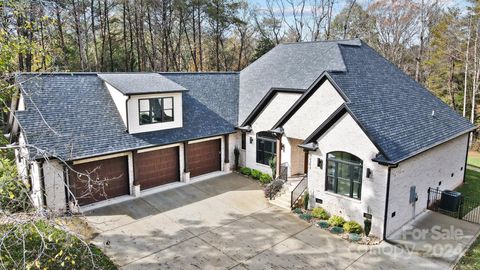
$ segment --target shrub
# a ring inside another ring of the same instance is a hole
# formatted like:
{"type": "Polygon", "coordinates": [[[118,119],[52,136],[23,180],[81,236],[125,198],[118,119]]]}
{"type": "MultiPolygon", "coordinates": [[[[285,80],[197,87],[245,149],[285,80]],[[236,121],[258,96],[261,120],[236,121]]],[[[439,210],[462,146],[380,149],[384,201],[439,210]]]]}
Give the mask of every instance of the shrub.
{"type": "Polygon", "coordinates": [[[365,219],[364,221],[365,235],[368,236],[371,230],[371,220],[369,219],[365,219]]]}
{"type": "Polygon", "coordinates": [[[305,210],[309,209],[308,208],[309,202],[309,194],[310,193],[306,192],[303,199],[303,204],[305,205],[303,205],[305,210]]]}
{"type": "Polygon", "coordinates": [[[317,224],[318,226],[325,229],[329,227],[330,226],[328,222],[329,221],[322,220],[323,221],[319,221],[317,224]]]}
{"type": "Polygon", "coordinates": [[[272,181],[272,177],[270,175],[266,174],[261,174],[260,179],[259,177],[259,181],[263,184],[267,184],[271,182],[272,181]]]}
{"type": "Polygon", "coordinates": [[[251,170],[251,175],[254,179],[259,180],[261,175],[264,174],[261,171],[254,169],[251,170]]]}
{"type": "Polygon", "coordinates": [[[276,157],[272,157],[268,162],[269,164],[270,169],[271,167],[272,172],[272,176],[275,180],[276,176],[276,157]]]}
{"type": "Polygon", "coordinates": [[[346,232],[350,233],[354,233],[359,234],[363,231],[361,226],[358,222],[354,221],[349,221],[344,224],[343,227],[344,228],[346,232]]]}
{"type": "Polygon", "coordinates": [[[281,180],[274,180],[268,184],[264,189],[264,193],[266,198],[273,199],[278,192],[282,189],[284,182],[281,180]]]}
{"type": "Polygon", "coordinates": [[[357,242],[361,240],[361,236],[359,234],[355,233],[350,233],[349,236],[349,240],[355,242],[357,242]]]}
{"type": "Polygon", "coordinates": [[[329,215],[326,211],[326,210],[320,207],[317,207],[312,210],[312,216],[316,218],[324,220],[328,220],[329,219],[329,215]]]}
{"type": "Polygon", "coordinates": [[[299,216],[302,220],[309,221],[314,217],[310,214],[308,213],[302,213],[304,214],[300,214],[299,216]]]}
{"type": "Polygon", "coordinates": [[[334,234],[342,234],[344,231],[345,230],[341,227],[335,226],[331,228],[330,232],[334,234]]]}
{"type": "Polygon", "coordinates": [[[31,207],[29,198],[28,197],[29,186],[23,182],[18,175],[16,166],[13,160],[6,158],[0,158],[0,209],[5,210],[9,212],[15,212],[22,211],[26,210],[31,207]]]}
{"type": "Polygon", "coordinates": [[[298,214],[302,214],[303,212],[301,208],[295,208],[293,211],[293,213],[298,214]]]}
{"type": "Polygon", "coordinates": [[[247,167],[244,167],[240,168],[240,173],[244,175],[249,176],[251,175],[251,169],[247,167]]]}
{"type": "Polygon", "coordinates": [[[328,219],[329,224],[334,227],[342,227],[345,222],[345,221],[342,217],[334,215],[328,219]]]}

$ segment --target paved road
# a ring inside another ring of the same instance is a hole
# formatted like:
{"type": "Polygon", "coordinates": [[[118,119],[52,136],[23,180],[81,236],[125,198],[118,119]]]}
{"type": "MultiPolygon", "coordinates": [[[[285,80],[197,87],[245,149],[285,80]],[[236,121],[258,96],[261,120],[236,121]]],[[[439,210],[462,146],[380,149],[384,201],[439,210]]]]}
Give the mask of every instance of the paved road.
{"type": "Polygon", "coordinates": [[[425,258],[386,243],[373,247],[369,247],[352,244],[303,221],[288,211],[268,204],[259,185],[251,180],[236,174],[230,174],[115,205],[102,208],[88,214],[87,220],[100,234],[92,241],[103,249],[122,269],[314,269],[406,269],[446,269],[445,265],[429,258],[425,258]]]}

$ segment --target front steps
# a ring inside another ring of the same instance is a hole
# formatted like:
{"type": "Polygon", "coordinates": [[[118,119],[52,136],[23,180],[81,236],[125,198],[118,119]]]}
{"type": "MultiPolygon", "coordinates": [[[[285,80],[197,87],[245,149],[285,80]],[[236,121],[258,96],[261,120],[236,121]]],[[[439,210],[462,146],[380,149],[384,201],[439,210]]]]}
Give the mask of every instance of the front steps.
{"type": "Polygon", "coordinates": [[[276,206],[286,209],[291,210],[291,193],[299,183],[305,176],[306,175],[300,174],[298,175],[294,175],[288,178],[288,181],[284,183],[282,190],[277,194],[273,200],[269,200],[270,203],[276,206]]]}
{"type": "Polygon", "coordinates": [[[269,200],[270,203],[276,206],[286,209],[290,210],[291,208],[291,193],[298,183],[298,181],[287,181],[283,186],[282,190],[277,194],[273,200],[269,200]]]}

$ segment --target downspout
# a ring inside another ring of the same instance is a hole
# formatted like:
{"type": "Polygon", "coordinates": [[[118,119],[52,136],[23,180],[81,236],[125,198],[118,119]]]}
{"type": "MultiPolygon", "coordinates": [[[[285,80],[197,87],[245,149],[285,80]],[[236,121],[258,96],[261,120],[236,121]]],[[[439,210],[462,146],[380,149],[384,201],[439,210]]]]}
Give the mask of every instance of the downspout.
{"type": "Polygon", "coordinates": [[[130,98],[130,96],[127,96],[127,99],[125,101],[125,108],[126,110],[125,114],[126,120],[125,118],[126,122],[126,132],[129,133],[129,124],[128,117],[129,119],[128,115],[129,117],[128,108],[128,102],[130,98]]]}
{"type": "Polygon", "coordinates": [[[45,161],[43,160],[39,162],[39,172],[40,176],[41,190],[42,194],[43,206],[45,208],[47,208],[47,201],[45,185],[45,180],[43,166],[45,161]]]}
{"type": "Polygon", "coordinates": [[[64,163],[63,168],[63,173],[65,186],[64,184],[65,197],[66,211],[68,214],[70,211],[70,207],[69,203],[70,199],[69,190],[70,185],[69,184],[69,178],[68,169],[66,165],[64,163]]]}
{"type": "Polygon", "coordinates": [[[389,165],[388,167],[387,181],[386,192],[385,209],[384,218],[383,235],[382,239],[385,240],[386,240],[386,235],[388,216],[389,197],[390,189],[391,172],[391,168],[389,165]]]}
{"type": "Polygon", "coordinates": [[[463,177],[463,182],[464,184],[466,180],[466,176],[467,164],[468,154],[470,143],[470,132],[467,137],[468,137],[467,142],[465,158],[464,172],[463,177]]]}

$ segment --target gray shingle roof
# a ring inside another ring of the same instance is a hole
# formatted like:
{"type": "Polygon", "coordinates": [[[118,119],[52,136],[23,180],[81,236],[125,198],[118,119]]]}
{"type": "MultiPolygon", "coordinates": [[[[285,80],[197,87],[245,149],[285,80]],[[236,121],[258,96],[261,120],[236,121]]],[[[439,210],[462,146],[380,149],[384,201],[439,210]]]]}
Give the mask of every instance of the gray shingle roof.
{"type": "MultiPolygon", "coordinates": [[[[183,127],[179,128],[136,134],[128,134],[110,95],[103,82],[94,74],[69,74],[19,75],[17,80],[22,83],[27,109],[15,113],[29,143],[39,148],[49,150],[49,155],[71,160],[157,145],[161,145],[224,134],[234,132],[237,114],[236,109],[238,102],[234,93],[238,93],[238,73],[224,74],[200,74],[172,74],[168,77],[180,84],[195,78],[195,85],[189,84],[189,91],[183,93],[183,127]],[[228,95],[228,100],[219,92],[228,95]],[[48,125],[43,121],[42,117],[47,121],[48,125]]],[[[39,157],[35,151],[31,151],[33,156],[39,157]]]]}
{"type": "Polygon", "coordinates": [[[121,92],[126,95],[137,94],[143,94],[165,92],[182,91],[186,90],[186,88],[176,83],[157,73],[101,73],[97,75],[103,80],[113,86],[121,92]]]}
{"type": "Polygon", "coordinates": [[[362,127],[384,155],[379,157],[380,161],[395,163],[437,144],[471,130],[475,127],[399,69],[360,40],[287,44],[278,46],[264,56],[241,73],[240,96],[240,122],[245,118],[270,87],[286,87],[306,89],[324,72],[328,73],[348,99],[347,108],[360,123],[362,127]],[[255,81],[260,81],[256,87],[255,81]],[[434,110],[436,115],[431,117],[434,110]]]}
{"type": "Polygon", "coordinates": [[[330,72],[331,77],[348,97],[350,101],[347,106],[350,110],[361,123],[371,137],[386,155],[385,159],[391,162],[396,163],[440,142],[442,142],[462,133],[466,133],[474,127],[469,121],[459,115],[447,105],[436,97],[389,61],[382,57],[374,50],[364,43],[360,46],[339,46],[348,72],[330,72]]]}
{"type": "Polygon", "coordinates": [[[285,88],[307,89],[318,76],[324,71],[337,70],[344,71],[346,68],[342,60],[342,56],[338,45],[339,43],[352,44],[359,44],[360,40],[347,40],[338,42],[313,42],[281,44],[270,51],[241,71],[240,76],[239,119],[239,123],[242,123],[263,97],[272,87],[285,88]]]}

